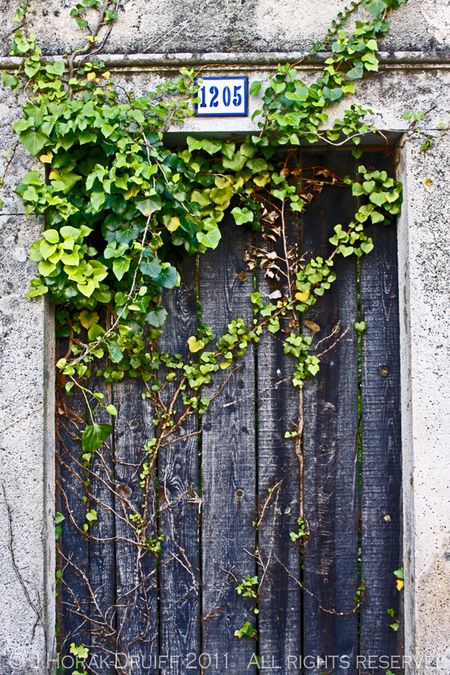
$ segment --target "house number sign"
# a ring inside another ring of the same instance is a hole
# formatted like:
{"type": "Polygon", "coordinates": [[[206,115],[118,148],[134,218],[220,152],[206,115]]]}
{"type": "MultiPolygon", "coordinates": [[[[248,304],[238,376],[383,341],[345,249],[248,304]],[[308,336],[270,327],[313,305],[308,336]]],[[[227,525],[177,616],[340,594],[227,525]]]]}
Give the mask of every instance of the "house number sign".
{"type": "Polygon", "coordinates": [[[195,107],[195,117],[201,117],[248,116],[248,79],[246,76],[232,77],[201,77],[201,84],[198,95],[199,100],[195,107]]]}

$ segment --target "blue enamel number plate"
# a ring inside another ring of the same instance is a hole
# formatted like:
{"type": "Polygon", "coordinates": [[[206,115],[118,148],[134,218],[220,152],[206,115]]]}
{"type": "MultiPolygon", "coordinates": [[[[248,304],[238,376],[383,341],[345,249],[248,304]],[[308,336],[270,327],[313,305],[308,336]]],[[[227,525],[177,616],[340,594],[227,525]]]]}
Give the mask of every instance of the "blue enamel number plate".
{"type": "Polygon", "coordinates": [[[248,116],[248,79],[245,75],[238,77],[205,77],[201,78],[201,84],[198,95],[199,101],[195,106],[195,116],[199,117],[208,116],[248,116]]]}

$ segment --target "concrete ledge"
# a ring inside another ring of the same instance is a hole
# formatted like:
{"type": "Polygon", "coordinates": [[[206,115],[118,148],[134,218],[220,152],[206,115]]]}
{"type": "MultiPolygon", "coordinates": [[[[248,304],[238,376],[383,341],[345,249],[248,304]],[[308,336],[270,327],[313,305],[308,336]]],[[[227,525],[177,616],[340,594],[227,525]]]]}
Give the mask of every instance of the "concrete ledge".
{"type": "MultiPolygon", "coordinates": [[[[306,52],[281,52],[203,52],[199,53],[191,52],[169,53],[104,54],[94,57],[102,61],[109,68],[123,69],[136,68],[153,68],[170,67],[176,69],[184,66],[227,67],[262,66],[275,68],[279,63],[290,63],[302,67],[313,67],[322,68],[323,61],[331,56],[332,52],[320,52],[314,55],[310,55],[306,52]]],[[[450,67],[450,51],[423,52],[417,51],[406,51],[392,52],[380,51],[379,55],[383,69],[410,67],[418,67],[422,69],[426,67],[450,67]]],[[[23,61],[22,57],[0,56],[0,69],[14,69],[23,61]]],[[[43,62],[49,62],[62,57],[57,54],[43,56],[43,62]]]]}

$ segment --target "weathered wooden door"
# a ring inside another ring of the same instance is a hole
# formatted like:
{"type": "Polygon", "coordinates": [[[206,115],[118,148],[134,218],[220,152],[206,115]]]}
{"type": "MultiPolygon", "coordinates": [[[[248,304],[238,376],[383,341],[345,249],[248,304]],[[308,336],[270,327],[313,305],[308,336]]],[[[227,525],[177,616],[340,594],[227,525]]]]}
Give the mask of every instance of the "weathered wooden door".
{"type": "MultiPolygon", "coordinates": [[[[155,515],[155,538],[152,550],[138,550],[132,538],[128,516],[139,507],[139,486],[144,444],[151,438],[152,416],[139,384],[121,380],[108,392],[119,411],[112,441],[97,452],[89,470],[82,464],[79,436],[85,413],[82,395],[58,399],[58,510],[65,516],[59,541],[59,633],[63,672],[71,672],[70,643],[88,646],[92,673],[232,673],[302,673],[380,673],[390,669],[379,657],[401,654],[400,597],[393,574],[401,561],[399,371],[396,224],[371,228],[376,250],[357,263],[354,256],[339,261],[337,280],[326,298],[315,306],[308,317],[322,363],[319,374],[307,382],[303,396],[290,384],[290,365],[277,339],[264,339],[256,350],[249,351],[231,377],[223,372],[223,389],[204,416],[190,419],[183,427],[180,441],[169,446],[160,457],[152,497],[147,506],[155,515]],[[300,418],[304,426],[302,451],[285,435],[300,418]],[[98,516],[87,538],[82,532],[88,506],[95,506],[98,516]],[[246,577],[257,597],[246,597],[235,590],[246,577]],[[241,629],[251,637],[235,637],[235,631],[241,629]],[[353,327],[365,320],[365,333],[353,327]]],[[[200,259],[178,258],[185,284],[168,297],[169,317],[162,340],[167,351],[182,352],[199,319],[210,323],[218,335],[236,315],[252,321],[252,308],[247,298],[254,288],[271,293],[263,275],[244,274],[243,257],[256,236],[246,229],[225,225],[220,246],[200,259]]],[[[327,254],[332,226],[352,218],[351,198],[328,186],[299,221],[290,225],[290,238],[304,253],[327,254]]],[[[304,151],[303,167],[326,166],[342,176],[355,170],[349,152],[304,151]]],[[[383,151],[372,150],[361,161],[374,166],[392,168],[392,159],[383,151]]]]}

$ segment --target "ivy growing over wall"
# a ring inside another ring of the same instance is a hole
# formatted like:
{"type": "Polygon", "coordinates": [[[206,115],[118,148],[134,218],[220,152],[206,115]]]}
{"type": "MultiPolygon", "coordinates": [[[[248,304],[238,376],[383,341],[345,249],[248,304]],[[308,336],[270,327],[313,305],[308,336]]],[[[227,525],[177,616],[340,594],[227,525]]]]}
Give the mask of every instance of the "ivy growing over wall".
{"type": "MultiPolygon", "coordinates": [[[[26,102],[14,127],[20,142],[34,159],[36,167],[25,175],[17,187],[28,214],[42,217],[44,225],[40,238],[31,246],[30,259],[37,263],[37,275],[31,282],[27,297],[47,296],[56,307],[58,336],[68,338],[68,352],[57,364],[67,395],[79,389],[92,416],[81,435],[81,462],[88,469],[94,455],[107,440],[114,427],[98,417],[99,407],[115,418],[118,409],[99,392],[88,389],[89,377],[101,374],[108,384],[129,377],[142,380],[154,415],[154,426],[142,451],[141,482],[143,510],[128,513],[135,545],[158,557],[164,542],[164,533],[156,533],[146,501],[154,479],[157,458],[167,445],[177,440],[186,417],[204,413],[219,391],[214,389],[215,373],[229,369],[231,378],[237,360],[268,331],[282,339],[286,356],[293,359],[292,383],[301,393],[305,380],[320,371],[320,359],[314,343],[314,331],[305,331],[304,314],[333,286],[336,257],[365,256],[374,246],[365,229],[368,224],[385,225],[401,211],[402,187],[393,177],[360,164],[356,177],[339,177],[325,169],[307,176],[293,162],[292,148],[315,143],[337,146],[352,143],[357,160],[361,155],[360,143],[367,132],[377,133],[371,111],[353,103],[331,123],[328,110],[355,93],[358,81],[379,69],[378,42],[389,30],[389,13],[403,4],[403,0],[356,0],[337,19],[320,48],[330,47],[331,53],[315,81],[303,82],[300,71],[290,64],[278,66],[268,83],[254,82],[249,94],[260,97],[261,106],[254,116],[258,129],[241,140],[189,136],[180,148],[169,145],[167,132],[190,117],[199,85],[195,71],[182,68],[179,75],[138,98],[114,83],[114,78],[94,56],[103,47],[117,18],[118,1],[82,0],[70,12],[85,35],[85,44],[68,56],[47,60],[28,28],[26,2],[19,8],[11,54],[23,57],[16,71],[4,73],[3,84],[25,95],[26,102]],[[167,316],[163,295],[183,283],[170,257],[175,247],[191,255],[203,254],[219,245],[222,221],[229,212],[237,225],[262,233],[267,249],[251,249],[246,259],[250,274],[261,268],[277,289],[268,299],[256,291],[248,298],[254,310],[251,324],[236,316],[224,335],[216,336],[208,325],[201,324],[188,341],[189,359],[160,351],[158,344],[167,316]],[[302,257],[285,243],[286,220],[303,212],[318,189],[329,183],[350,191],[356,202],[352,221],[335,225],[328,257],[302,257]],[[284,242],[283,253],[274,261],[269,244],[284,242]],[[353,30],[345,30],[349,18],[361,13],[353,30]]],[[[102,516],[87,496],[85,522],[77,523],[81,536],[88,536],[102,516]]],[[[238,594],[256,598],[258,578],[247,578],[237,587],[238,594]]],[[[292,543],[303,545],[310,533],[301,512],[298,532],[292,533],[292,543]]],[[[302,427],[286,432],[302,453],[302,427]]],[[[255,637],[251,622],[235,635],[255,637]]]]}

